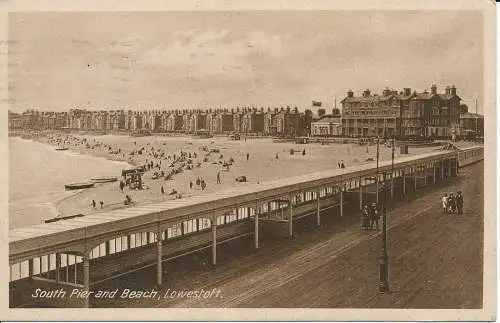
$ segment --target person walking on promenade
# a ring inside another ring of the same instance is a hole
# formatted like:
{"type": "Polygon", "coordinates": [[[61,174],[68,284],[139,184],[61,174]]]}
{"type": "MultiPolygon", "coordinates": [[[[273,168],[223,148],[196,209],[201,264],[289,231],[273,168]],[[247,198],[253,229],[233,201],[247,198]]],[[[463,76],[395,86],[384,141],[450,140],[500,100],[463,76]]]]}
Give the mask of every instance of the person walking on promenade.
{"type": "Polygon", "coordinates": [[[96,207],[96,203],[95,200],[92,200],[92,206],[95,210],[96,207]]]}
{"type": "Polygon", "coordinates": [[[345,166],[343,160],[341,160],[340,164],[340,168],[343,168],[341,169],[345,168],[345,166]]]}
{"type": "Polygon", "coordinates": [[[462,193],[460,190],[457,192],[456,201],[457,213],[458,215],[462,215],[463,213],[463,198],[462,193]]]}
{"type": "Polygon", "coordinates": [[[103,201],[102,201],[99,202],[102,210],[104,203],[103,201]]]}
{"type": "Polygon", "coordinates": [[[250,154],[248,152],[246,155],[246,159],[248,162],[250,154]]]}
{"type": "Polygon", "coordinates": [[[217,174],[217,184],[221,184],[220,173],[219,171],[217,174]]]}
{"type": "Polygon", "coordinates": [[[379,228],[378,222],[379,220],[379,214],[377,205],[374,201],[374,203],[372,203],[371,214],[372,217],[370,222],[370,229],[373,229],[374,224],[377,231],[379,228]]]}
{"type": "Polygon", "coordinates": [[[191,180],[189,184],[191,190],[193,186],[193,182],[191,180]]]}
{"type": "Polygon", "coordinates": [[[453,193],[450,193],[449,197],[448,198],[448,203],[450,214],[451,214],[455,213],[456,209],[456,202],[455,197],[453,193]]]}
{"type": "Polygon", "coordinates": [[[448,197],[446,193],[445,193],[441,199],[442,203],[443,213],[448,213],[448,197]]]}
{"type": "Polygon", "coordinates": [[[164,188],[162,184],[161,189],[161,193],[162,195],[165,194],[164,188]]]}
{"type": "Polygon", "coordinates": [[[370,217],[368,207],[369,206],[365,205],[364,206],[361,213],[361,222],[362,222],[361,226],[362,230],[368,230],[370,226],[370,217]]]}

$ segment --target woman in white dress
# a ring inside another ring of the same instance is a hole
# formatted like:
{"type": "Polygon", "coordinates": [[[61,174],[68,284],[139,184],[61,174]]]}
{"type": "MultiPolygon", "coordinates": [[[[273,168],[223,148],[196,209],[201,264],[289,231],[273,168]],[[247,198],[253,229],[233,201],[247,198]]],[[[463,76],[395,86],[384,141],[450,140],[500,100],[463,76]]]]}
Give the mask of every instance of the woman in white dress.
{"type": "Polygon", "coordinates": [[[444,194],[443,198],[442,196],[442,201],[443,213],[447,213],[448,211],[448,199],[447,194],[444,194]]]}

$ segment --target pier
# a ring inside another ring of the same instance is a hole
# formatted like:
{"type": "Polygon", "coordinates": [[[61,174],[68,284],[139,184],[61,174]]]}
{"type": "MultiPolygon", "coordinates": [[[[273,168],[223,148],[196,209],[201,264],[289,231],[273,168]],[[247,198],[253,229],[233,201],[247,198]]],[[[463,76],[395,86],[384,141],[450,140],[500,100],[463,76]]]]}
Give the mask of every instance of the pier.
{"type": "MultiPolygon", "coordinates": [[[[431,185],[460,176],[460,168],[483,159],[484,147],[474,147],[458,151],[441,151],[396,159],[392,168],[391,161],[381,161],[378,171],[374,162],[356,166],[234,188],[200,196],[124,209],[31,227],[11,230],[9,236],[9,248],[11,306],[16,306],[11,300],[21,303],[29,301],[17,292],[26,288],[34,289],[36,285],[92,290],[92,286],[131,272],[154,266],[156,274],[156,283],[161,286],[170,274],[164,270],[164,264],[182,256],[202,250],[210,250],[210,261],[212,266],[217,266],[218,250],[222,245],[244,237],[252,238],[252,248],[260,249],[262,240],[271,237],[285,240],[294,238],[294,226],[301,218],[312,217],[319,228],[325,217],[332,216],[359,218],[359,211],[363,204],[374,202],[382,191],[394,199],[404,200],[408,194],[431,185]]],[[[54,302],[54,306],[89,306],[89,299],[82,297],[71,304],[54,302]]]]}

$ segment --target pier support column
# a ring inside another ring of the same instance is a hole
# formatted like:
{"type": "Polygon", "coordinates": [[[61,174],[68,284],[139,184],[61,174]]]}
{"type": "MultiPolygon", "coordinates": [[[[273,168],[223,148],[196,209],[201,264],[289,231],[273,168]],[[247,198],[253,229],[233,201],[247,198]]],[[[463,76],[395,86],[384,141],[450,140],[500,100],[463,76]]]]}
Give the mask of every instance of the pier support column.
{"type": "Polygon", "coordinates": [[[320,191],[319,187],[316,191],[316,218],[317,226],[320,227],[321,225],[320,208],[320,191]]]}
{"type": "Polygon", "coordinates": [[[363,192],[362,187],[363,189],[362,184],[362,179],[360,176],[359,181],[359,206],[361,211],[363,208],[363,192]]]}
{"type": "Polygon", "coordinates": [[[418,169],[416,165],[413,169],[414,171],[414,191],[418,190],[417,189],[417,171],[418,169]]]}
{"type": "Polygon", "coordinates": [[[289,197],[289,210],[288,221],[289,226],[288,229],[289,237],[291,238],[293,235],[293,211],[292,198],[292,194],[290,194],[289,197]]]}
{"type": "Polygon", "coordinates": [[[436,184],[436,164],[437,163],[433,162],[433,183],[436,184]]]}
{"type": "Polygon", "coordinates": [[[162,248],[163,244],[162,233],[161,231],[158,231],[157,236],[157,277],[156,282],[157,280],[157,286],[161,286],[163,282],[163,276],[162,257],[162,253],[163,255],[162,248]]]}
{"type": "Polygon", "coordinates": [[[342,187],[341,186],[340,197],[340,216],[343,217],[343,195],[344,191],[342,187]]]}
{"type": "Polygon", "coordinates": [[[424,186],[427,186],[427,181],[428,171],[427,164],[425,164],[424,167],[424,175],[425,173],[424,182],[424,186]]]}
{"type": "Polygon", "coordinates": [[[127,250],[131,249],[131,235],[128,235],[127,238],[127,250]]]}
{"type": "Polygon", "coordinates": [[[106,256],[110,255],[110,242],[109,240],[105,242],[105,254],[106,256]]]}
{"type": "Polygon", "coordinates": [[[216,222],[212,219],[211,227],[212,229],[212,265],[215,266],[216,264],[217,240],[217,229],[216,222]]]}
{"type": "Polygon", "coordinates": [[[59,283],[60,279],[60,275],[61,261],[61,255],[60,253],[56,253],[56,258],[55,277],[56,283],[59,283]]]}
{"type": "Polygon", "coordinates": [[[390,189],[390,193],[391,199],[394,199],[394,178],[395,172],[391,172],[391,176],[390,189]]]}
{"type": "Polygon", "coordinates": [[[405,170],[402,171],[403,185],[403,199],[406,194],[406,177],[405,170]]]}
{"type": "Polygon", "coordinates": [[[258,249],[259,247],[259,206],[257,201],[256,204],[255,208],[254,227],[254,235],[255,249],[258,249]]]}
{"type": "MultiPolygon", "coordinates": [[[[86,254],[83,257],[83,287],[85,291],[89,292],[90,290],[90,263],[89,256],[90,255],[86,254]]],[[[84,308],[89,308],[90,306],[90,296],[85,298],[84,299],[84,308]]],[[[76,272],[76,261],[75,263],[75,274],[76,272]]]]}
{"type": "Polygon", "coordinates": [[[441,180],[444,180],[444,160],[442,160],[440,161],[441,175],[441,180]]]}
{"type": "Polygon", "coordinates": [[[33,278],[34,268],[33,263],[34,263],[33,259],[29,259],[28,264],[28,271],[30,279],[32,276],[33,278]]]}

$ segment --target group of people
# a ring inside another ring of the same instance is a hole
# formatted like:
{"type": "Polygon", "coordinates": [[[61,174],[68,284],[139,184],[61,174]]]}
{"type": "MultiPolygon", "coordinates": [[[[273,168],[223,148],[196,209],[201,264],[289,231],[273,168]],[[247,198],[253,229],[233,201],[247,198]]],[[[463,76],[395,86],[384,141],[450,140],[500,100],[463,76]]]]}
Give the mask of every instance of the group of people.
{"type": "Polygon", "coordinates": [[[455,196],[453,192],[448,194],[444,194],[441,200],[442,200],[443,213],[452,214],[462,215],[463,213],[463,204],[464,204],[462,192],[459,190],[455,196]]]}
{"type": "MultiPolygon", "coordinates": [[[[96,201],[94,200],[92,200],[92,206],[95,210],[97,206],[96,205],[96,201]]],[[[99,202],[100,204],[101,209],[104,208],[104,202],[102,201],[99,202]]]]}
{"type": "Polygon", "coordinates": [[[363,210],[362,208],[361,220],[362,224],[361,225],[362,230],[371,230],[375,227],[377,231],[379,227],[378,224],[380,216],[377,205],[377,203],[373,202],[370,207],[368,205],[364,205],[363,210]]]}

